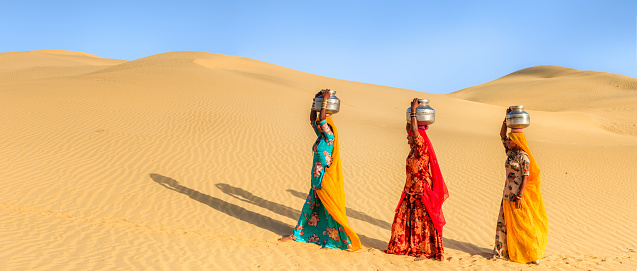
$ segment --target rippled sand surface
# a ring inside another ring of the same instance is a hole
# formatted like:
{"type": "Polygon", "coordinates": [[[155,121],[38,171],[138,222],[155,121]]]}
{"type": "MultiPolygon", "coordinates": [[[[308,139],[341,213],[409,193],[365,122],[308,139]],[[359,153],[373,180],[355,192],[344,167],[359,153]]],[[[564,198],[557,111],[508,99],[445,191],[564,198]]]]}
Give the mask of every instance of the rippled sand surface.
{"type": "Polygon", "coordinates": [[[169,52],[132,61],[105,59],[79,52],[51,50],[0,54],[0,244],[0,270],[346,270],[471,270],[550,269],[635,270],[637,266],[637,184],[637,99],[636,78],[550,66],[531,67],[485,84],[444,96],[322,77],[246,58],[199,52],[169,52]],[[414,97],[430,99],[437,121],[428,131],[437,153],[451,195],[443,207],[448,222],[444,229],[445,261],[415,261],[410,257],[383,254],[390,234],[393,212],[404,184],[405,158],[409,150],[405,138],[405,110],[414,97]],[[532,117],[532,125],[525,131],[531,148],[542,170],[542,189],[550,222],[549,241],[545,259],[535,266],[486,259],[492,250],[496,219],[504,178],[504,152],[497,134],[507,105],[524,104],[532,117]],[[339,130],[349,221],[361,238],[364,248],[356,252],[321,250],[316,245],[292,242],[280,243],[276,239],[291,232],[309,189],[311,150],[315,137],[307,119],[312,97],[321,88],[336,89],[342,111],[333,117],[339,130]]]}

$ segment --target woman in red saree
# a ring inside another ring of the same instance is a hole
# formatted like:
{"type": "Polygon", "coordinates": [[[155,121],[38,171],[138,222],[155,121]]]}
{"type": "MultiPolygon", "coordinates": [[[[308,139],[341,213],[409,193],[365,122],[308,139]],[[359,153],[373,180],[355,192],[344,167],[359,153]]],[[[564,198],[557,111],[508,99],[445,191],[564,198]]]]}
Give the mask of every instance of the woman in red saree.
{"type": "MultiPolygon", "coordinates": [[[[385,253],[418,257],[417,259],[432,258],[443,261],[443,248],[442,229],[446,222],[441,208],[443,203],[448,197],[448,191],[441,174],[437,158],[431,143],[426,133],[428,126],[418,126],[416,115],[412,113],[411,122],[407,124],[408,140],[411,150],[407,158],[406,172],[407,176],[405,185],[398,205],[395,212],[390,239],[385,253]]],[[[412,112],[415,112],[420,103],[417,98],[411,102],[412,112]]]]}

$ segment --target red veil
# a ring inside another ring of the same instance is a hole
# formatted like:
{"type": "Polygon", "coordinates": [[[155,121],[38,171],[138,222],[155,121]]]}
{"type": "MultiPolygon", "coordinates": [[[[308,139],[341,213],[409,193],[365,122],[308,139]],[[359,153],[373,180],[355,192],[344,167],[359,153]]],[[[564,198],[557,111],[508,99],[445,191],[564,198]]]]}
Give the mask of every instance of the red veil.
{"type": "MultiPolygon", "coordinates": [[[[443,179],[435,152],[431,142],[426,133],[428,126],[419,126],[418,130],[428,150],[430,157],[430,168],[433,174],[432,179],[432,189],[425,185],[425,190],[422,196],[422,200],[433,223],[433,224],[442,239],[442,231],[443,227],[446,223],[442,210],[442,204],[449,196],[447,187],[443,179]]],[[[398,205],[397,210],[405,196],[404,190],[398,205]]],[[[413,136],[411,130],[408,131],[409,135],[413,136]]]]}

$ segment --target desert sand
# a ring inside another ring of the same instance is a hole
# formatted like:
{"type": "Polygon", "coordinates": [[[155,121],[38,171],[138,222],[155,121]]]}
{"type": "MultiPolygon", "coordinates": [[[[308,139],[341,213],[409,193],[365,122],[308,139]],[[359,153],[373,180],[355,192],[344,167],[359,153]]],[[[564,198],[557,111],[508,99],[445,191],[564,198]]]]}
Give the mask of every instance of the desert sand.
{"type": "Polygon", "coordinates": [[[81,52],[51,50],[0,53],[0,181],[0,270],[480,270],[637,270],[637,162],[637,79],[620,75],[550,66],[531,67],[478,86],[443,95],[327,78],[247,58],[199,52],[171,52],[129,61],[102,58],[81,52]],[[409,150],[405,136],[405,111],[413,97],[430,99],[437,119],[428,132],[437,153],[450,195],[443,208],[448,222],[444,229],[445,261],[415,261],[410,257],[384,254],[396,205],[405,181],[405,158],[409,150]],[[524,104],[533,124],[525,130],[530,146],[542,170],[542,190],[550,222],[546,257],[536,266],[487,259],[491,252],[504,177],[504,151],[499,139],[499,130],[507,105],[524,104]],[[340,135],[349,223],[361,238],[364,248],[356,252],[320,249],[316,245],[294,242],[279,243],[277,239],[292,232],[309,189],[311,150],[315,137],[307,119],[313,94],[323,88],[336,89],[342,111],[333,117],[340,135]]]}

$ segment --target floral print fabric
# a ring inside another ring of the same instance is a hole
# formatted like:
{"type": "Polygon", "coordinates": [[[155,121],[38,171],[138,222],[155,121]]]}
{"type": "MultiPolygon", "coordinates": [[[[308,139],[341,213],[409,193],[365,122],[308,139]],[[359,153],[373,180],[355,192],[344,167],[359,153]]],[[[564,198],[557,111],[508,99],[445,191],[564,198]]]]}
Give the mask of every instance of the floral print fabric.
{"type": "Polygon", "coordinates": [[[508,251],[507,242],[506,238],[507,232],[504,215],[502,201],[501,201],[499,213],[497,223],[496,230],[495,243],[494,252],[495,256],[505,259],[509,259],[508,251]]]}
{"type": "Polygon", "coordinates": [[[391,237],[387,249],[383,252],[393,254],[415,256],[417,257],[422,256],[442,260],[444,251],[443,246],[443,240],[437,232],[422,200],[422,195],[424,192],[424,186],[432,187],[432,175],[430,167],[430,158],[427,147],[424,143],[423,138],[418,134],[414,139],[414,145],[407,159],[406,172],[407,177],[404,189],[405,196],[396,212],[392,225],[391,237]]]}
{"type": "MultiPolygon", "coordinates": [[[[529,171],[530,161],[528,154],[524,150],[520,149],[516,151],[507,148],[505,143],[505,146],[507,155],[507,159],[505,163],[506,177],[505,186],[503,190],[503,200],[515,201],[517,193],[518,193],[524,177],[529,175],[529,171]]],[[[506,137],[502,139],[503,143],[510,139],[506,137]]]]}
{"type": "Polygon", "coordinates": [[[430,158],[427,147],[424,143],[423,137],[418,134],[414,139],[415,147],[411,149],[411,150],[406,161],[406,173],[407,177],[403,192],[412,195],[422,195],[424,192],[424,185],[431,187],[432,183],[432,173],[430,167],[430,158]]]}
{"type": "Polygon", "coordinates": [[[331,155],[333,151],[335,137],[330,127],[324,119],[323,121],[319,122],[318,127],[315,123],[311,123],[313,128],[318,137],[312,148],[314,157],[313,158],[312,176],[311,178],[312,188],[316,190],[321,190],[321,184],[326,168],[330,166],[332,158],[331,155]]]}
{"type": "MultiPolygon", "coordinates": [[[[515,201],[524,177],[529,175],[530,160],[528,154],[523,149],[515,150],[510,149],[505,145],[506,141],[511,140],[507,137],[503,137],[502,141],[505,147],[507,158],[505,163],[506,175],[505,187],[504,185],[502,200],[515,201]]],[[[504,258],[509,258],[506,237],[507,232],[502,203],[501,201],[497,223],[495,241],[494,253],[497,257],[504,258]]]]}
{"type": "Polygon", "coordinates": [[[292,235],[293,240],[309,243],[314,243],[323,247],[342,249],[343,250],[350,247],[350,240],[340,224],[334,220],[324,207],[313,189],[311,189],[302,210],[302,213],[292,235]]]}
{"type": "Polygon", "coordinates": [[[313,159],[311,177],[311,183],[312,187],[309,192],[300,217],[293,233],[291,236],[294,240],[309,243],[315,243],[323,247],[343,249],[349,248],[351,243],[349,238],[339,223],[333,219],[322,204],[315,190],[321,190],[321,184],[325,171],[331,164],[335,137],[327,121],[323,120],[317,124],[311,123],[314,130],[318,137],[313,147],[313,159]]]}

